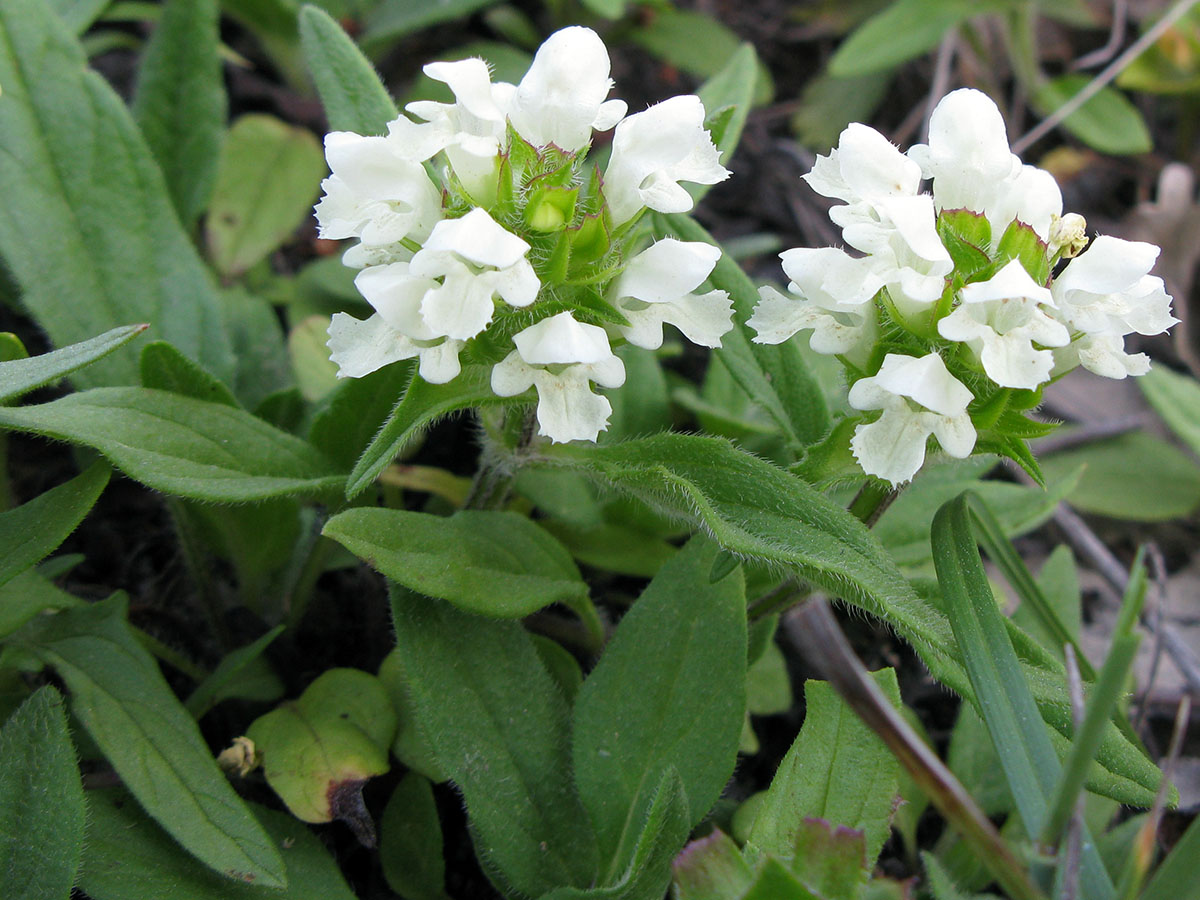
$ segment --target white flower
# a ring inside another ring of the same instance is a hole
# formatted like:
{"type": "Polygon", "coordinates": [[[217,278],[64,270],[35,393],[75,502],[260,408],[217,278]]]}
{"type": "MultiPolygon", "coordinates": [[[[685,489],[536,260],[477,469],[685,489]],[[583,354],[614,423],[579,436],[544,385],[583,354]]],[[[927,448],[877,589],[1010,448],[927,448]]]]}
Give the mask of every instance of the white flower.
{"type": "Polygon", "coordinates": [[[910,480],[923,464],[928,436],[934,435],[945,452],[957,458],[966,458],[974,447],[976,433],[966,409],[973,398],[969,389],[951,375],[939,355],[931,354],[920,358],[888,353],[876,375],[856,381],[849,391],[849,405],[860,410],[882,409],[882,415],[874,422],[857,426],[851,442],[851,450],[865,472],[897,485],[910,480]]]}
{"type": "Polygon", "coordinates": [[[708,347],[720,347],[722,337],[732,326],[732,305],[727,292],[718,289],[701,295],[693,292],[711,273],[722,253],[716,246],[702,242],[683,242],[670,237],[654,244],[631,259],[616,284],[614,298],[618,307],[631,324],[618,330],[631,344],[648,349],[658,349],[663,342],[663,323],[675,325],[691,342],[708,347]]]}
{"type": "Polygon", "coordinates": [[[747,324],[757,332],[755,343],[779,344],[802,330],[813,329],[810,344],[814,351],[825,354],[844,354],[873,339],[876,311],[872,300],[883,285],[883,280],[874,272],[870,258],[855,258],[836,248],[792,248],[780,254],[784,271],[791,281],[787,289],[796,297],[787,296],[766,285],[760,288],[760,300],[747,324]]]}
{"type": "Polygon", "coordinates": [[[428,236],[441,215],[441,195],[420,163],[407,154],[401,143],[389,137],[363,136],[348,132],[332,132],[325,136],[325,152],[332,174],[321,183],[325,194],[315,208],[320,237],[331,239],[358,237],[369,247],[386,247],[406,238],[421,240],[428,236]]]}
{"type": "Polygon", "coordinates": [[[425,279],[442,279],[426,290],[420,303],[420,316],[434,333],[461,340],[475,336],[491,321],[497,296],[514,307],[526,306],[536,299],[540,283],[526,256],[530,245],[497,224],[483,208],[475,208],[464,217],[439,222],[421,250],[414,255],[407,273],[425,279]]]}
{"type": "Polygon", "coordinates": [[[814,190],[823,196],[843,200],[847,205],[872,204],[889,197],[912,196],[918,192],[922,176],[920,166],[908,158],[875,129],[859,123],[852,123],[840,134],[838,144],[826,157],[818,156],[811,172],[802,177],[814,190]]]}
{"type": "MultiPolygon", "coordinates": [[[[953,269],[954,263],[938,236],[932,199],[926,194],[881,199],[870,207],[870,214],[843,226],[843,235],[847,244],[871,255],[873,268],[888,288],[889,295],[902,312],[916,312],[940,299],[945,287],[945,278],[953,269]]],[[[831,217],[838,212],[853,207],[834,207],[831,217]]]]}
{"type": "Polygon", "coordinates": [[[1093,240],[1087,250],[1070,262],[1052,284],[1051,291],[1058,308],[1057,317],[1073,330],[1083,334],[1070,347],[1055,356],[1061,367],[1075,360],[1095,373],[1114,378],[1144,374],[1149,364],[1144,354],[1127,355],[1123,349],[1123,337],[1134,332],[1145,335],[1161,334],[1178,321],[1170,312],[1171,297],[1166,293],[1162,279],[1148,274],[1160,252],[1158,247],[1147,243],[1127,241],[1108,236],[1099,236],[1093,240]]]}
{"type": "Polygon", "coordinates": [[[1032,227],[1044,241],[1048,238],[1052,220],[1062,213],[1061,192],[1052,176],[1036,167],[1026,166],[1010,150],[1004,120],[994,102],[984,93],[971,89],[960,89],[947,94],[936,106],[931,116],[929,144],[913,145],[907,155],[919,164],[924,176],[933,179],[933,196],[938,209],[967,209],[985,214],[991,224],[993,241],[997,241],[1015,218],[1032,227]]]}
{"type": "Polygon", "coordinates": [[[441,339],[427,342],[414,340],[407,335],[389,325],[382,315],[377,313],[366,320],[358,320],[348,314],[339,312],[334,315],[328,330],[330,358],[338,367],[337,377],[362,377],[386,365],[400,360],[419,357],[419,374],[426,381],[436,384],[448,382],[458,375],[461,369],[458,357],[463,342],[451,339],[441,339]]]}
{"type": "Polygon", "coordinates": [[[612,388],[619,387],[625,380],[624,364],[611,350],[603,328],[578,322],[567,311],[538,322],[514,336],[515,350],[493,368],[491,380],[492,389],[498,396],[514,396],[536,386],[538,397],[537,416],[540,432],[555,442],[582,440],[594,441],[599,432],[606,429],[612,406],[607,399],[592,393],[589,382],[612,388]]]}
{"type": "Polygon", "coordinates": [[[509,117],[514,127],[523,138],[535,147],[553,145],[568,153],[577,152],[590,142],[592,130],[605,131],[613,127],[625,114],[627,107],[623,100],[605,100],[612,87],[609,55],[601,38],[590,28],[574,26],[555,32],[539,48],[529,69],[518,86],[511,102],[509,117]]]}
{"type": "Polygon", "coordinates": [[[456,98],[453,104],[430,101],[416,101],[407,105],[405,110],[426,121],[418,124],[402,116],[389,124],[389,135],[408,146],[416,159],[426,160],[443,150],[460,182],[471,195],[482,201],[491,198],[500,154],[507,136],[507,118],[515,87],[506,83],[492,84],[487,63],[481,59],[471,58],[453,62],[435,62],[422,67],[425,74],[448,85],[456,98]]]}
{"type": "Polygon", "coordinates": [[[965,285],[961,292],[961,305],[938,323],[938,332],[946,339],[967,342],[980,358],[985,372],[998,385],[1014,388],[1032,389],[1049,379],[1054,363],[1054,356],[1051,350],[1034,348],[1035,343],[1045,347],[1062,347],[1070,343],[1070,334],[1063,324],[1052,317],[1043,307],[1053,310],[1055,306],[1050,290],[1034,282],[1019,261],[1013,259],[988,280],[965,285]]]}
{"type": "Polygon", "coordinates": [[[704,126],[705,111],[700,99],[693,95],[683,95],[668,99],[622,120],[614,131],[611,156],[603,180],[603,191],[615,226],[629,220],[644,207],[665,213],[684,212],[693,208],[692,196],[678,183],[683,181],[712,185],[727,178],[731,173],[719,164],[719,153],[704,126]]]}
{"type": "Polygon", "coordinates": [[[842,131],[838,144],[827,156],[819,158],[804,180],[821,195],[845,201],[845,205],[834,206],[829,213],[831,220],[842,228],[845,243],[874,257],[873,266],[895,301],[907,312],[913,312],[938,300],[944,288],[944,278],[953,268],[953,262],[937,234],[933,198],[919,193],[922,169],[874,129],[855,122],[842,131]]]}

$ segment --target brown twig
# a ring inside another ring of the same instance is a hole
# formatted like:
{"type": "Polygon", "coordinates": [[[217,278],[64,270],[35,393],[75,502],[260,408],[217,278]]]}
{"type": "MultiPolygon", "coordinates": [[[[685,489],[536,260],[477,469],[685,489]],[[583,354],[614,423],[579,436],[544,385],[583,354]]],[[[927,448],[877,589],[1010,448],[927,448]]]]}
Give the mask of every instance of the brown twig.
{"type": "Polygon", "coordinates": [[[1016,898],[1039,898],[1043,896],[1007,844],[964,787],[933,751],[923,742],[889,702],[850,647],[824,597],[813,597],[783,617],[784,633],[820,671],[852,709],[884,742],[922,790],[973,847],[1001,884],[1016,898]]]}

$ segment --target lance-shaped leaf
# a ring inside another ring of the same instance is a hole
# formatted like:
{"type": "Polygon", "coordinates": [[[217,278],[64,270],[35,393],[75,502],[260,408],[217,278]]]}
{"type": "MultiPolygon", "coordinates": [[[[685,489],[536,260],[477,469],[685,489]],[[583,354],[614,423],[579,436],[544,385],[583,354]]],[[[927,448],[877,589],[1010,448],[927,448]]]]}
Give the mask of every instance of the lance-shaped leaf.
{"type": "Polygon", "coordinates": [[[0,586],[52,553],[67,538],[91,508],[107,484],[111,469],[102,462],[97,462],[71,481],[45,492],[15,509],[0,513],[0,586]]]}
{"type": "Polygon", "coordinates": [[[309,828],[289,814],[252,804],[248,807],[277,848],[286,866],[288,886],[283,890],[230,882],[198,863],[148,817],[123,789],[90,790],[88,839],[79,878],[80,887],[94,900],[325,900],[356,900],[333,858],[309,828]]]}
{"type": "Polygon", "coordinates": [[[419,593],[447,600],[464,609],[489,616],[523,617],[550,603],[561,602],[573,605],[586,601],[589,592],[568,552],[548,533],[523,516],[509,512],[466,510],[449,517],[407,511],[376,508],[358,508],[339,513],[327,522],[322,533],[345,546],[388,577],[419,593]]]}
{"type": "Polygon", "coordinates": [[[83,846],[86,815],[83,791],[60,694],[53,687],[43,687],[26,700],[0,730],[0,825],[0,871],[3,875],[4,895],[9,900],[65,900],[71,893],[83,846]]]}
{"type": "Polygon", "coordinates": [[[488,619],[463,612],[445,602],[417,596],[398,586],[392,596],[397,642],[418,720],[441,765],[462,792],[467,807],[476,851],[492,879],[506,892],[538,897],[562,885],[588,886],[594,882],[598,870],[595,836],[572,782],[566,701],[541,662],[530,636],[518,623],[488,619]]]}
{"type": "MultiPolygon", "coordinates": [[[[803,853],[796,863],[803,863],[806,857],[819,855],[810,852],[807,819],[813,818],[864,832],[864,864],[873,864],[887,836],[899,778],[899,763],[880,739],[825,682],[809,680],[805,685],[806,713],[801,732],[785,756],[758,811],[748,843],[756,855],[771,855],[790,860],[803,853]],[[804,837],[801,848],[797,848],[798,839],[804,837]]],[[[899,691],[893,670],[885,669],[873,675],[893,703],[899,704],[899,691]]]]}
{"type": "Polygon", "coordinates": [[[38,388],[54,382],[68,374],[112,352],[146,330],[147,325],[130,325],[116,328],[88,340],[34,357],[7,360],[0,363],[0,403],[6,403],[38,388]]]}
{"type": "MultiPolygon", "coordinates": [[[[971,527],[967,493],[945,504],[934,517],[932,536],[934,559],[943,598],[983,717],[1026,830],[1029,834],[1041,833],[1048,811],[1048,799],[1053,795],[1062,770],[998,606],[991,591],[971,527]]],[[[1085,826],[1080,877],[1084,895],[1099,900],[1114,896],[1113,886],[1085,826]]]]}
{"type": "Polygon", "coordinates": [[[392,889],[409,900],[445,900],[445,867],[442,832],[435,801],[429,780],[417,772],[409,771],[395,788],[380,821],[380,860],[385,878],[392,889]]]}
{"type": "Polygon", "coordinates": [[[625,868],[659,779],[672,766],[682,779],[690,805],[689,826],[699,821],[716,800],[733,770],[745,709],[746,638],[744,585],[737,570],[713,584],[708,577],[719,548],[709,540],[697,538],[665,565],[623,619],[596,667],[585,681],[575,702],[573,751],[576,783],[595,828],[608,881],[625,868]]]}
{"type": "Polygon", "coordinates": [[[591,888],[562,887],[547,894],[541,900],[639,900],[662,897],[670,879],[672,861],[684,844],[689,831],[689,802],[681,779],[673,767],[668,767],[661,777],[648,806],[628,863],[618,877],[608,883],[591,888]]]}
{"type": "Polygon", "coordinates": [[[133,105],[133,113],[162,172],[176,209],[185,226],[191,226],[207,204],[212,189],[224,129],[227,104],[219,49],[218,0],[172,0],[164,4],[159,21],[143,55],[133,105]]]}
{"type": "Polygon", "coordinates": [[[71,694],[72,710],[139,802],[184,848],[213,869],[235,880],[276,887],[285,886],[284,865],[273,841],[256,822],[218,768],[197,727],[167,685],[154,662],[126,623],[127,600],[116,594],[105,601],[71,609],[32,623],[12,640],[55,670],[71,694]]]}
{"type": "Polygon", "coordinates": [[[330,464],[310,445],[237,408],[153,389],[131,388],[100,388],[73,394],[45,404],[14,408],[0,408],[0,425],[93,447],[124,473],[154,489],[187,498],[222,502],[241,502],[298,494],[314,494],[339,487],[342,479],[330,471],[330,464]]]}
{"type": "MultiPolygon", "coordinates": [[[[0,208],[0,251],[22,289],[22,304],[60,347],[77,342],[126,322],[152,322],[158,337],[166,339],[225,381],[234,366],[212,279],[179,223],[160,171],[122,100],[98,74],[87,70],[83,49],[46,3],[35,0],[6,0],[0,7],[0,149],[0,186],[6,200],[0,208]]],[[[87,386],[135,381],[136,361],[123,354],[102,361],[76,375],[75,382],[87,386]]]]}
{"type": "MultiPolygon", "coordinates": [[[[668,434],[587,450],[563,447],[549,463],[571,466],[644,501],[660,511],[708,530],[726,550],[786,568],[888,623],[913,645],[935,677],[968,699],[975,697],[947,616],[917,596],[876,539],[862,523],[801,480],[720,440],[690,435],[668,434]]],[[[1160,778],[1159,770],[1111,724],[1106,730],[1089,783],[1090,789],[1130,804],[1150,805],[1160,778]]],[[[1011,636],[1020,649],[1021,669],[1029,683],[1043,717],[1063,736],[1073,733],[1062,666],[1051,655],[1014,627],[1011,636]]]]}
{"type": "MultiPolygon", "coordinates": [[[[733,156],[739,142],[751,107],[755,99],[756,83],[761,76],[769,82],[769,74],[760,72],[761,65],[752,45],[744,42],[735,50],[721,69],[701,85],[697,92],[709,117],[727,108],[731,113],[718,134],[712,136],[723,163],[728,163],[733,156]]],[[[711,189],[712,185],[688,184],[687,189],[697,203],[711,189]]]]}
{"type": "Polygon", "coordinates": [[[307,65],[322,101],[331,131],[349,131],[364,135],[381,135],[386,133],[388,123],[399,115],[394,103],[373,67],[342,28],[323,10],[312,4],[301,8],[299,19],[301,45],[307,65]]]}

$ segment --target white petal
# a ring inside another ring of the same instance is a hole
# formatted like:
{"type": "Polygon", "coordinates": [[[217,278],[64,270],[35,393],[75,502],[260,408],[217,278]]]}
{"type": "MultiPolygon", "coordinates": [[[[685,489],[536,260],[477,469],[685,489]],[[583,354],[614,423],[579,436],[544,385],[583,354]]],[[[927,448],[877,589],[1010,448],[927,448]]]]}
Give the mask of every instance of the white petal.
{"type": "Polygon", "coordinates": [[[628,109],[626,102],[615,98],[602,103],[592,124],[592,130],[601,132],[609,130],[624,118],[628,109]]]}
{"type": "Polygon", "coordinates": [[[747,325],[757,332],[754,343],[779,344],[805,329],[814,329],[809,344],[815,352],[830,355],[848,353],[873,331],[874,306],[865,307],[862,314],[856,315],[843,314],[842,318],[853,321],[842,321],[827,309],[810,300],[785,296],[769,286],[762,286],[759,290],[760,298],[747,325]]]}
{"type": "Polygon", "coordinates": [[[678,299],[695,290],[711,273],[721,255],[720,249],[704,242],[685,242],[666,237],[630,259],[616,286],[616,298],[631,297],[649,303],[660,303],[678,299]]]}
{"type": "Polygon", "coordinates": [[[483,59],[470,58],[458,61],[429,63],[422,69],[429,78],[448,84],[458,104],[476,118],[488,120],[502,120],[506,112],[497,106],[494,99],[488,66],[483,59]]]}
{"type": "Polygon", "coordinates": [[[419,374],[426,381],[432,384],[441,384],[451,381],[462,371],[458,355],[462,347],[462,342],[448,337],[438,345],[420,348],[419,374]]]}
{"type": "Polygon", "coordinates": [[[585,367],[570,366],[558,375],[539,369],[534,375],[538,395],[537,416],[540,434],[550,437],[553,442],[560,443],[575,440],[595,441],[600,431],[606,430],[612,407],[607,399],[591,392],[587,373],[578,369],[585,367]]]}
{"type": "Polygon", "coordinates": [[[523,359],[531,365],[551,365],[573,363],[596,363],[612,355],[607,335],[602,327],[577,322],[569,312],[564,312],[540,321],[516,334],[513,340],[523,359]]]}
{"type": "Polygon", "coordinates": [[[924,463],[926,444],[929,433],[920,415],[901,405],[886,410],[876,422],[857,426],[851,441],[851,451],[865,472],[897,485],[909,481],[924,463]]]}
{"type": "Polygon", "coordinates": [[[1159,248],[1149,243],[1128,241],[1109,236],[1102,235],[1095,238],[1083,253],[1071,260],[1055,281],[1056,295],[1077,290],[1095,294],[1110,294],[1127,290],[1151,270],[1160,252],[1159,248]]]}
{"type": "Polygon", "coordinates": [[[330,358],[338,367],[338,377],[362,377],[388,364],[416,356],[420,349],[408,337],[388,326],[377,313],[366,320],[358,320],[348,314],[339,312],[333,315],[328,329],[330,358]]]}
{"type": "Polygon", "coordinates": [[[355,278],[355,286],[388,325],[418,341],[432,340],[446,333],[432,330],[420,314],[421,303],[427,291],[438,287],[437,282],[410,274],[408,263],[398,263],[372,266],[362,270],[355,278]]]}
{"type": "Polygon", "coordinates": [[[639,310],[621,309],[630,323],[629,327],[621,326],[620,331],[631,344],[647,349],[659,349],[663,340],[663,323],[669,323],[678,328],[692,343],[712,348],[721,347],[721,337],[732,328],[732,304],[726,291],[717,290],[702,295],[690,294],[676,300],[650,304],[639,310]]]}
{"type": "Polygon", "coordinates": [[[984,334],[982,351],[980,357],[985,371],[990,379],[1000,386],[1030,390],[1049,380],[1054,363],[1054,356],[1051,350],[1036,350],[1028,338],[1017,334],[1001,335],[989,330],[984,334]]]}
{"type": "MultiPolygon", "coordinates": [[[[510,118],[518,133],[533,146],[554,145],[570,154],[590,143],[592,127],[600,115],[602,105],[612,86],[609,76],[610,62],[606,47],[595,31],[585,27],[575,26],[560,30],[549,37],[538,50],[531,66],[518,86],[513,98],[510,118]]],[[[611,106],[605,117],[611,116],[611,106]]]]}
{"type": "Polygon", "coordinates": [[[1062,195],[1056,180],[1050,173],[1033,166],[1026,165],[1019,168],[1013,176],[1006,180],[993,201],[983,210],[992,225],[994,241],[998,241],[1007,227],[1015,220],[1030,226],[1043,241],[1049,239],[1051,225],[1062,214],[1062,195]]]}
{"type": "MultiPolygon", "coordinates": [[[[953,416],[963,413],[973,398],[970,390],[950,374],[940,356],[934,353],[918,358],[897,354],[887,354],[878,372],[871,380],[884,390],[893,395],[910,398],[926,408],[942,415],[953,416]]],[[[861,379],[854,387],[867,379],[861,379]]]]}
{"type": "Polygon", "coordinates": [[[493,289],[482,277],[464,271],[460,274],[447,276],[441,286],[436,286],[425,293],[420,305],[420,315],[431,331],[438,335],[445,335],[458,340],[467,340],[484,330],[494,314],[493,289]]]}
{"type": "Polygon", "coordinates": [[[956,458],[967,458],[973,449],[977,438],[976,431],[968,415],[964,413],[955,417],[931,415],[928,424],[942,449],[949,455],[956,458]]]}
{"type": "Polygon", "coordinates": [[[708,132],[703,129],[704,109],[698,97],[686,95],[671,98],[622,120],[614,131],[611,157],[604,176],[604,193],[615,225],[619,225],[630,219],[644,206],[661,211],[684,211],[691,208],[690,196],[686,208],[675,182],[684,180],[711,185],[728,177],[729,172],[718,163],[719,155],[708,132]]]}
{"type": "Polygon", "coordinates": [[[853,258],[839,248],[825,247],[821,248],[794,248],[780,253],[783,270],[792,282],[791,290],[829,310],[848,310],[860,307],[872,300],[884,283],[873,270],[870,258],[853,258]]]}
{"type": "Polygon", "coordinates": [[[531,264],[525,259],[520,259],[512,266],[489,274],[489,280],[494,291],[511,306],[518,307],[527,306],[536,300],[541,284],[531,264]]]}
{"type": "Polygon", "coordinates": [[[1037,284],[1027,272],[1019,260],[1013,259],[988,280],[969,284],[963,287],[961,293],[962,303],[971,304],[1014,298],[1028,298],[1053,308],[1055,304],[1049,289],[1037,284]]]}
{"type": "Polygon", "coordinates": [[[513,265],[527,253],[529,246],[524,240],[509,232],[493,220],[486,210],[476,207],[461,218],[442,220],[434,228],[432,233],[417,256],[425,252],[452,252],[477,265],[484,265],[501,268],[513,265]]]}
{"type": "Polygon", "coordinates": [[[852,123],[840,135],[838,145],[823,162],[820,157],[813,171],[803,178],[819,193],[852,203],[864,200],[871,201],[883,197],[916,194],[921,180],[920,166],[905,156],[878,131],[860,123],[852,123]]]}
{"type": "Polygon", "coordinates": [[[1104,334],[1085,336],[1072,345],[1078,355],[1080,365],[1096,374],[1113,379],[1123,379],[1130,375],[1142,375],[1149,371],[1150,365],[1149,358],[1144,354],[1128,354],[1124,352],[1123,339],[1119,336],[1104,334]]]}
{"type": "Polygon", "coordinates": [[[534,385],[534,374],[537,370],[523,361],[518,350],[513,350],[500,362],[493,367],[491,375],[491,385],[493,392],[502,397],[514,396],[527,390],[534,385]]]}

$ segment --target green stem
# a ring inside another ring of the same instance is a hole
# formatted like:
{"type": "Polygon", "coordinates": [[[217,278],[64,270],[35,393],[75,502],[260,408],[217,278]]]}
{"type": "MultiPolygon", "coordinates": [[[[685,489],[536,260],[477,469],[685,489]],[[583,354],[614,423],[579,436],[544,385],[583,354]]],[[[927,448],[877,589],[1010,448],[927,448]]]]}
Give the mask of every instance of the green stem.
{"type": "Polygon", "coordinates": [[[160,660],[170,665],[198,684],[204,680],[209,674],[205,669],[193,662],[181,653],[153,636],[135,627],[134,632],[139,641],[149,652],[160,660]]]}
{"type": "Polygon", "coordinates": [[[900,493],[901,488],[897,488],[879,479],[871,478],[863,486],[849,506],[849,512],[865,524],[869,528],[873,526],[900,493]]]}

